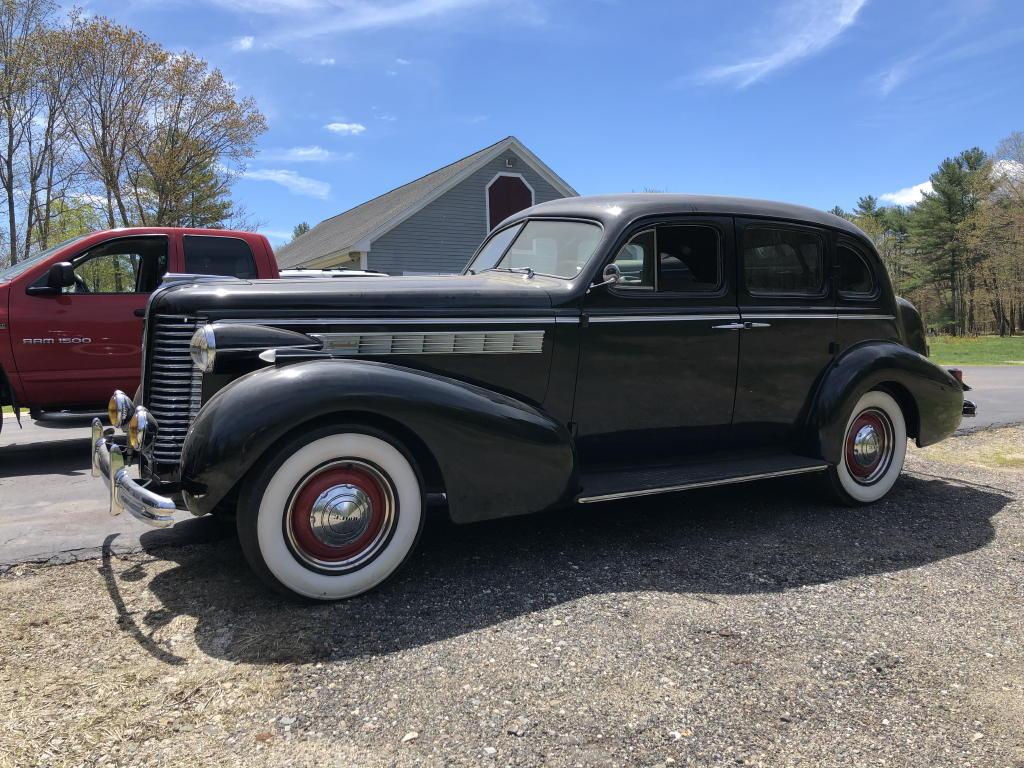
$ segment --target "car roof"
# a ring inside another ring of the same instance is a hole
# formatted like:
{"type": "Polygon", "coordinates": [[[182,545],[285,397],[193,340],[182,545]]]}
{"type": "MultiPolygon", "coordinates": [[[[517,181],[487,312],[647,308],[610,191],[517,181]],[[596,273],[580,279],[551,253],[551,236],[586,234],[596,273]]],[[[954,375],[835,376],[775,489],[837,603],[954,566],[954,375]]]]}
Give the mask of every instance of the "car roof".
{"type": "Polygon", "coordinates": [[[862,230],[844,218],[809,207],[786,203],[740,197],[658,193],[624,193],[563,198],[539,204],[518,213],[509,220],[535,216],[558,216],[596,219],[607,226],[649,216],[680,214],[730,215],[779,219],[812,224],[842,230],[860,238],[868,239],[862,230]]]}

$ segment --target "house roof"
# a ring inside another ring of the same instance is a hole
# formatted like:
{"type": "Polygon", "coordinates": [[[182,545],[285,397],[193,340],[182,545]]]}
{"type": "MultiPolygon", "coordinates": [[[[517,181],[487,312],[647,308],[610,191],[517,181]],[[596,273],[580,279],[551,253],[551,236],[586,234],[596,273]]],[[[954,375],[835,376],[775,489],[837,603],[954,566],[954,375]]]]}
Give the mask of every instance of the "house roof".
{"type": "Polygon", "coordinates": [[[281,269],[314,265],[324,257],[356,251],[368,251],[371,242],[453,187],[479,168],[508,149],[512,149],[563,194],[574,197],[577,192],[512,135],[494,144],[362,204],[321,222],[307,232],[276,251],[276,258],[281,269]]]}

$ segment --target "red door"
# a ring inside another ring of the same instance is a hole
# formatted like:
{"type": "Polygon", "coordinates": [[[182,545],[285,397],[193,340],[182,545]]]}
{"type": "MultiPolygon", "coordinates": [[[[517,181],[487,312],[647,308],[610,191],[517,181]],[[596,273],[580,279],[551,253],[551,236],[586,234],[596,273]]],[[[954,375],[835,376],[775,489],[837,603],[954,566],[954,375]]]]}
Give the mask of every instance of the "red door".
{"type": "MultiPolygon", "coordinates": [[[[30,406],[38,408],[93,406],[105,404],[115,389],[122,389],[132,396],[140,381],[142,316],[150,292],[157,286],[168,265],[168,238],[160,234],[118,238],[95,245],[74,258],[75,284],[57,295],[30,295],[22,291],[11,292],[10,331],[17,366],[30,406]]],[[[45,273],[39,280],[45,284],[45,273]]]]}
{"type": "Polygon", "coordinates": [[[500,174],[487,187],[488,226],[490,231],[506,218],[533,205],[533,191],[520,175],[500,174]]]}

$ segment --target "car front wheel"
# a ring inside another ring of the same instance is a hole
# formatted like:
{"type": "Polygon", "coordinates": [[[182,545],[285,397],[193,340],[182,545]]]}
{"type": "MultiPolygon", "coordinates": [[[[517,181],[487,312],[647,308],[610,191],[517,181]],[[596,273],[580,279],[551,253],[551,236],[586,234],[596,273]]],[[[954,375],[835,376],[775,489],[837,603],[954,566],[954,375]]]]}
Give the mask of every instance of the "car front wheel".
{"type": "Polygon", "coordinates": [[[237,523],[242,550],[253,569],[274,589],[314,600],[336,600],[356,596],[377,587],[401,568],[415,547],[423,524],[423,494],[420,479],[405,452],[384,436],[351,428],[335,428],[304,435],[274,450],[250,476],[239,503],[237,523]]]}
{"type": "Polygon", "coordinates": [[[878,389],[866,393],[859,399],[846,425],[840,462],[829,469],[829,480],[834,495],[840,502],[850,505],[863,505],[879,500],[887,494],[901,473],[905,457],[907,440],[905,419],[899,405],[891,395],[878,389]]]}

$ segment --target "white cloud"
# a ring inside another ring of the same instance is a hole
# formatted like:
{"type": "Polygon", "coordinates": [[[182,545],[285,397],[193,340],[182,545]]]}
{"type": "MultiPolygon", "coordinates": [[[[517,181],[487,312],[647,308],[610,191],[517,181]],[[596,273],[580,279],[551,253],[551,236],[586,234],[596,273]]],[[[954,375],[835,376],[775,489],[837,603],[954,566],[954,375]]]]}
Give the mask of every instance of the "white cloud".
{"type": "Polygon", "coordinates": [[[329,131],[343,135],[358,135],[364,132],[366,129],[365,125],[359,123],[333,122],[326,125],[325,128],[329,131]]]}
{"type": "Polygon", "coordinates": [[[282,162],[324,162],[332,159],[337,156],[328,150],[316,145],[309,146],[298,146],[285,149],[267,150],[260,152],[259,160],[282,162]]]}
{"type": "Polygon", "coordinates": [[[854,22],[867,0],[786,0],[776,12],[775,17],[766,29],[759,29],[757,37],[772,41],[771,48],[761,55],[728,64],[711,67],[698,74],[697,80],[701,82],[730,82],[741,88],[745,88],[779,69],[823,51],[837,39],[854,22]]]}
{"type": "Polygon", "coordinates": [[[322,66],[333,66],[336,62],[335,58],[331,57],[322,58],[318,63],[322,66]]]}
{"type": "Polygon", "coordinates": [[[293,233],[291,231],[272,229],[260,229],[258,233],[263,235],[269,239],[273,245],[282,245],[290,241],[292,238],[293,233]]]}
{"type": "Polygon", "coordinates": [[[410,61],[404,58],[398,57],[400,58],[396,58],[395,63],[399,65],[404,66],[410,64],[410,61]]]}
{"type": "Polygon", "coordinates": [[[297,11],[304,11],[296,24],[282,29],[271,38],[277,44],[333,34],[399,26],[448,15],[493,2],[492,0],[362,0],[355,2],[339,2],[335,0],[257,0],[254,9],[249,9],[245,0],[215,0],[238,9],[260,10],[281,15],[292,15],[297,11]]]}
{"type": "Polygon", "coordinates": [[[932,192],[932,185],[930,181],[926,181],[921,183],[892,192],[882,194],[878,197],[882,202],[904,206],[914,205],[922,199],[923,194],[932,192]]]}
{"type": "Polygon", "coordinates": [[[292,170],[278,169],[264,169],[262,170],[248,170],[243,174],[244,178],[259,181],[267,181],[278,184],[294,194],[325,199],[330,191],[330,185],[326,182],[302,176],[292,170]]]}
{"type": "Polygon", "coordinates": [[[232,50],[241,52],[242,51],[247,51],[252,49],[254,44],[254,36],[244,36],[235,40],[232,45],[232,50]]]}

